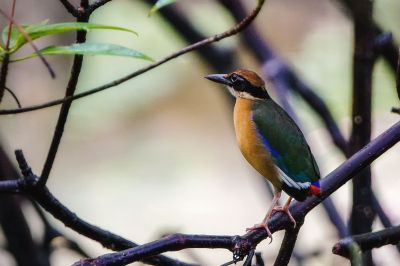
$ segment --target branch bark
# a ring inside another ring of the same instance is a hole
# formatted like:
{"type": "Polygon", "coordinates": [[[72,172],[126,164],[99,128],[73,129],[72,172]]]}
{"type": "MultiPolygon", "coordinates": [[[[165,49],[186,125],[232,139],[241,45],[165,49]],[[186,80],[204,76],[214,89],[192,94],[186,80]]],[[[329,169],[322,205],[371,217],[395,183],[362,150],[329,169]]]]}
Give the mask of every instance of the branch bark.
{"type": "MultiPolygon", "coordinates": [[[[61,107],[56,126],[50,146],[43,168],[39,182],[40,185],[44,185],[47,181],[54,163],[57,152],[63,135],[64,129],[72,102],[64,102],[61,107]]],[[[71,72],[70,78],[66,90],[65,97],[71,97],[75,92],[82,66],[83,59],[83,55],[75,55],[72,67],[71,72]]],[[[76,43],[85,43],[87,31],[77,31],[76,43]]],[[[79,22],[88,22],[89,18],[89,14],[85,16],[79,16],[77,20],[79,22]]]]}
{"type": "Polygon", "coordinates": [[[357,235],[356,235],[342,239],[333,246],[332,251],[334,254],[349,258],[351,257],[351,247],[354,243],[358,245],[361,251],[364,252],[368,251],[374,248],[378,248],[388,244],[397,245],[400,241],[400,225],[395,227],[387,228],[379,231],[357,235]]]}
{"type": "MultiPolygon", "coordinates": [[[[371,134],[372,73],[374,62],[374,32],[372,16],[373,8],[373,2],[368,0],[358,0],[351,3],[353,12],[355,40],[354,49],[353,74],[353,102],[352,125],[352,131],[349,143],[349,153],[353,154],[370,141],[371,134]]],[[[371,171],[369,166],[353,178],[353,202],[350,221],[350,229],[352,234],[358,234],[372,231],[372,224],[375,217],[375,211],[372,207],[372,200],[373,194],[371,186],[371,171]]],[[[363,264],[368,265],[373,265],[372,255],[369,251],[363,255],[363,264]]]]}
{"type": "Polygon", "coordinates": [[[298,234],[304,222],[304,219],[298,222],[295,228],[291,227],[287,228],[285,232],[284,238],[281,245],[279,252],[275,261],[274,266],[284,266],[288,265],[294,249],[296,241],[297,241],[298,234]]]}

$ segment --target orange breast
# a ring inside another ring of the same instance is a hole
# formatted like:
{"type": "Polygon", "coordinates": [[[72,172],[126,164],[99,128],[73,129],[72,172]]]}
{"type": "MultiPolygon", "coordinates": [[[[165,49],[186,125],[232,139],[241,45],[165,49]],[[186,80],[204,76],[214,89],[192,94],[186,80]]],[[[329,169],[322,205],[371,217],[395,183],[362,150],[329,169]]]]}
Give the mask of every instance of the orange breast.
{"type": "Polygon", "coordinates": [[[264,147],[260,138],[257,133],[255,125],[251,118],[252,114],[252,101],[247,99],[237,97],[234,112],[234,121],[236,136],[241,152],[246,159],[259,173],[270,181],[276,188],[281,188],[281,179],[268,151],[264,147]]]}

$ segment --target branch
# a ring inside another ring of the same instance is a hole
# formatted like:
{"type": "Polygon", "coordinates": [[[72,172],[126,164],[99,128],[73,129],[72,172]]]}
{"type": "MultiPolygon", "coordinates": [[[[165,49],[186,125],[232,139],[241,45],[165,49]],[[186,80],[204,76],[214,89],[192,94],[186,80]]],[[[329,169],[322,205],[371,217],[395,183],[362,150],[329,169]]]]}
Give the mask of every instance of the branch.
{"type": "MultiPolygon", "coordinates": [[[[268,236],[265,230],[258,229],[241,236],[190,235],[180,234],[174,234],[146,244],[119,252],[107,254],[93,259],[86,259],[74,264],[75,266],[80,265],[121,265],[144,259],[168,251],[175,251],[187,248],[218,248],[232,250],[234,255],[234,260],[242,259],[263,240],[268,236]]],[[[322,195],[320,198],[314,197],[309,197],[303,202],[296,202],[290,206],[290,211],[297,222],[300,222],[306,215],[311,210],[348,181],[356,174],[368,165],[400,140],[400,122],[398,122],[383,133],[321,180],[322,195]]],[[[271,233],[290,227],[292,224],[287,215],[280,213],[275,213],[268,224],[271,233]]]]}
{"type": "Polygon", "coordinates": [[[17,114],[45,108],[48,107],[57,105],[63,102],[67,103],[77,99],[85,97],[116,86],[151,70],[171,60],[183,55],[187,53],[198,49],[215,42],[219,41],[223,39],[234,35],[241,31],[249,25],[256,17],[264,4],[265,0],[258,0],[258,3],[255,9],[251,13],[250,15],[246,17],[232,28],[224,32],[202,40],[186,47],[178,51],[173,53],[162,59],[156,62],[138,70],[126,76],[103,85],[78,94],[72,97],[68,97],[54,101],[51,104],[47,103],[28,107],[19,109],[6,109],[0,110],[0,115],[17,114]]]}
{"type": "Polygon", "coordinates": [[[108,3],[109,2],[111,2],[111,0],[99,0],[90,5],[89,6],[86,10],[87,13],[88,11],[88,15],[89,14],[93,13],[96,9],[108,3]]]}
{"type": "MultiPolygon", "coordinates": [[[[15,260],[16,265],[21,266],[46,266],[50,264],[48,256],[40,245],[33,238],[27,219],[24,215],[21,200],[22,197],[14,195],[7,195],[3,192],[0,196],[0,222],[2,234],[4,238],[7,249],[15,260]]],[[[8,157],[0,145],[0,179],[2,180],[0,183],[0,191],[8,190],[10,192],[14,192],[19,191],[18,185],[12,180],[4,180],[9,179],[17,178],[18,175],[8,157]]]]}
{"type": "MultiPolygon", "coordinates": [[[[56,155],[63,135],[64,129],[72,102],[65,102],[61,107],[57,122],[53,136],[47,156],[46,161],[45,161],[39,182],[40,185],[45,185],[48,179],[55,160],[56,155]]],[[[71,72],[70,78],[66,89],[65,96],[67,97],[72,96],[75,92],[82,66],[83,59],[83,55],[75,55],[72,67],[71,72]]],[[[77,33],[76,42],[79,43],[85,43],[87,31],[78,31],[77,33]]],[[[76,20],[79,22],[88,22],[89,16],[80,17],[76,20]]]]}
{"type": "MultiPolygon", "coordinates": [[[[397,64],[398,58],[398,46],[393,40],[389,40],[391,41],[387,43],[379,50],[381,50],[381,54],[386,61],[393,70],[394,71],[396,71],[397,64]]],[[[345,14],[351,18],[352,19],[354,19],[355,7],[352,3],[355,1],[349,0],[337,0],[337,2],[341,4],[345,9],[345,14]]],[[[376,23],[372,21],[372,26],[375,33],[375,35],[379,35],[383,33],[383,31],[376,23]]],[[[400,93],[399,96],[400,98],[400,93]]]]}
{"type": "MultiPolygon", "coordinates": [[[[393,225],[389,218],[386,214],[379,202],[375,195],[373,193],[372,205],[380,220],[382,224],[385,228],[389,228],[393,227],[393,225]]],[[[395,246],[400,253],[400,244],[399,244],[395,246]]]]}
{"type": "MultiPolygon", "coordinates": [[[[352,2],[350,5],[353,11],[355,41],[354,46],[353,75],[353,99],[352,122],[352,130],[349,143],[349,150],[351,155],[367,144],[371,140],[372,86],[372,71],[375,60],[374,55],[374,40],[375,34],[373,26],[372,14],[373,10],[373,2],[366,0],[358,0],[352,2]]],[[[375,217],[375,211],[372,207],[371,171],[369,166],[353,178],[353,201],[350,222],[350,230],[352,234],[358,234],[372,231],[372,224],[375,217]]],[[[363,262],[366,265],[373,265],[372,254],[368,252],[363,254],[363,262]]]]}
{"type": "Polygon", "coordinates": [[[275,261],[274,266],[283,266],[288,265],[293,252],[298,235],[300,229],[304,222],[304,219],[297,223],[297,224],[295,228],[289,227],[291,228],[286,229],[283,241],[282,242],[278,255],[275,261]]]}
{"type": "Polygon", "coordinates": [[[9,60],[9,55],[7,54],[6,53],[3,59],[1,68],[0,73],[0,104],[2,100],[4,95],[4,91],[6,90],[6,81],[8,72],[9,60]]]}
{"type": "Polygon", "coordinates": [[[64,6],[65,8],[72,16],[77,17],[79,16],[79,12],[78,12],[77,8],[76,8],[67,0],[60,0],[60,1],[64,6]]]}
{"type": "Polygon", "coordinates": [[[17,96],[12,90],[7,87],[4,87],[5,90],[9,92],[11,96],[15,101],[16,102],[18,107],[21,108],[21,105],[19,100],[17,96]]]}
{"type": "Polygon", "coordinates": [[[332,251],[334,254],[349,258],[351,254],[351,247],[354,243],[357,244],[361,252],[369,251],[374,248],[378,248],[382,246],[390,244],[395,245],[400,242],[400,226],[396,226],[378,231],[375,232],[356,235],[342,239],[333,246],[332,251]]]}
{"type": "Polygon", "coordinates": [[[85,258],[90,257],[87,252],[83,250],[81,246],[75,241],[69,238],[63,234],[51,225],[48,220],[44,213],[44,212],[36,202],[32,201],[31,202],[34,208],[38,214],[43,223],[44,227],[44,232],[43,245],[49,254],[53,251],[52,246],[52,241],[56,238],[62,238],[63,240],[63,247],[67,248],[75,252],[85,258]]]}
{"type": "MultiPolygon", "coordinates": [[[[135,247],[138,245],[117,235],[93,225],[81,219],[55,198],[47,188],[48,187],[39,185],[38,181],[40,180],[32,171],[25,159],[21,150],[17,150],[15,153],[23,177],[15,181],[18,185],[18,190],[30,197],[55,218],[59,220],[65,225],[78,233],[87,237],[100,243],[105,247],[114,250],[123,250],[131,247],[135,247]]],[[[191,264],[184,263],[164,256],[155,256],[153,257],[144,259],[143,262],[154,265],[165,265],[190,266],[191,264]]],[[[0,185],[5,181],[1,181],[0,184],[0,185]]]]}
{"type": "Polygon", "coordinates": [[[398,58],[396,72],[396,88],[399,100],[400,98],[400,49],[399,47],[398,54],[398,58]]]}

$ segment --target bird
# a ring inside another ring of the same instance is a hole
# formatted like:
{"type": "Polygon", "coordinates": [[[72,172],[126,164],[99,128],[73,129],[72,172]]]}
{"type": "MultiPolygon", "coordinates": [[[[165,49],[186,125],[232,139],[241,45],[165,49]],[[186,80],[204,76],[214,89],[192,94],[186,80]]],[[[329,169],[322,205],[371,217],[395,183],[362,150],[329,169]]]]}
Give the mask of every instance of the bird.
{"type": "Polygon", "coordinates": [[[289,206],[293,198],[299,201],[303,201],[310,196],[321,196],[319,168],[302,132],[290,116],[270,97],[263,79],[256,73],[250,70],[239,69],[227,74],[211,74],[204,77],[214,82],[226,85],[230,93],[236,98],[233,115],[236,138],[241,152],[250,165],[264,177],[272,183],[274,189],[272,202],[263,221],[245,230],[250,231],[263,227],[272,241],[272,235],[267,224],[275,211],[285,212],[295,227],[296,222],[289,210],[289,206]],[[284,206],[277,206],[282,190],[290,196],[284,206]]]}

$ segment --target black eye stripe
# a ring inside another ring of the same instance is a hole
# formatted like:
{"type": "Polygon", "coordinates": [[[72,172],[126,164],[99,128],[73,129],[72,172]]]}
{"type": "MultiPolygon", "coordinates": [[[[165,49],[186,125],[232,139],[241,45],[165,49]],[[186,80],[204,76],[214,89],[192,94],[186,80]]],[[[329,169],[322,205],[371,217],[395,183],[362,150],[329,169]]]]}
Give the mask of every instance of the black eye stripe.
{"type": "Polygon", "coordinates": [[[253,86],[252,84],[245,79],[235,74],[230,77],[234,90],[241,92],[245,92],[249,93],[252,97],[266,99],[270,98],[268,94],[264,88],[260,87],[253,86]]]}

